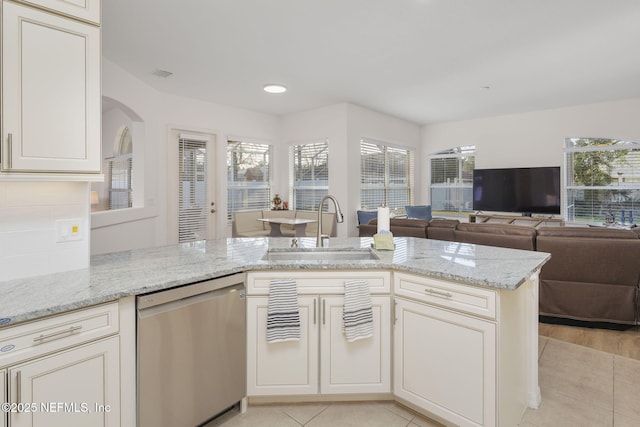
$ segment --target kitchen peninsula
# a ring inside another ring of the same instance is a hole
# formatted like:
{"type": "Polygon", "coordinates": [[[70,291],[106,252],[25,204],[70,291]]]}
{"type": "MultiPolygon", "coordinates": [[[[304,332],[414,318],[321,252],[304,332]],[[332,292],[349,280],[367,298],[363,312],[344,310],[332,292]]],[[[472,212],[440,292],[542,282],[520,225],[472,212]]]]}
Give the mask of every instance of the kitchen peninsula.
{"type": "MultiPolygon", "coordinates": [[[[301,297],[310,292],[325,294],[318,286],[326,275],[331,296],[341,295],[335,281],[364,274],[379,279],[380,288],[372,289],[372,297],[382,300],[390,309],[381,309],[380,325],[385,325],[393,357],[381,359],[389,371],[387,388],[380,389],[386,398],[393,398],[416,410],[459,425],[507,425],[521,416],[526,406],[537,407],[540,402],[537,374],[537,276],[541,267],[549,258],[549,254],[427,239],[395,238],[395,251],[377,251],[378,259],[262,260],[268,249],[287,249],[292,241],[285,238],[239,238],[176,245],[93,256],[90,268],[45,276],[0,282],[0,335],[13,325],[87,308],[120,301],[120,322],[121,346],[129,349],[122,359],[130,374],[136,360],[125,361],[135,355],[135,340],[130,337],[136,326],[125,324],[124,319],[134,322],[133,296],[167,289],[237,273],[248,272],[247,289],[248,301],[261,299],[260,282],[273,277],[298,277],[301,297]],[[453,377],[429,370],[429,384],[417,382],[432,353],[434,366],[452,362],[453,377]],[[443,402],[432,401],[433,384],[446,386],[443,402]],[[466,391],[481,393],[478,399],[466,399],[466,391]],[[461,381],[466,390],[456,389],[455,381],[461,381]]],[[[372,238],[332,238],[329,249],[352,248],[369,250],[372,238]]],[[[286,399],[287,391],[271,393],[251,392],[257,403],[267,395],[286,399]]],[[[303,249],[315,247],[314,238],[298,238],[298,246],[303,249]]],[[[321,386],[306,397],[328,399],[321,386]]],[[[248,336],[257,335],[249,322],[248,336]]],[[[0,373],[6,365],[1,354],[0,373]]],[[[346,399],[338,393],[335,398],[346,399]]]]}

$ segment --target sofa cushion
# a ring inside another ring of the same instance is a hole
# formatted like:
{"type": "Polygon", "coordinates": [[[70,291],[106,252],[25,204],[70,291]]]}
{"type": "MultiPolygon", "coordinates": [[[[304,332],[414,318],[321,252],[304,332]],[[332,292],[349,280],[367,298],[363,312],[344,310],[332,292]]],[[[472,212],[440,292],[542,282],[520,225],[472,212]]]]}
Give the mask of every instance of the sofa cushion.
{"type": "MultiPolygon", "coordinates": [[[[426,232],[430,221],[413,219],[394,219],[390,219],[390,230],[393,235],[397,237],[413,237],[426,238],[426,232]]],[[[377,219],[373,219],[367,224],[359,225],[359,236],[361,237],[372,236],[377,233],[377,219]]]]}
{"type": "Polygon", "coordinates": [[[501,247],[528,250],[536,250],[536,231],[535,227],[506,224],[491,224],[459,223],[454,231],[455,241],[469,243],[501,247]]]}
{"type": "Polygon", "coordinates": [[[358,222],[359,225],[364,224],[368,224],[370,220],[377,218],[377,211],[371,211],[357,210],[357,214],[358,222]]]}
{"type": "Polygon", "coordinates": [[[431,221],[432,217],[432,209],[430,205],[405,205],[405,211],[409,219],[419,219],[431,221]]]}
{"type": "Polygon", "coordinates": [[[429,226],[427,230],[427,238],[432,239],[450,241],[454,241],[455,237],[454,235],[454,231],[457,226],[461,222],[458,220],[447,219],[441,218],[437,218],[430,221],[429,226]]]}

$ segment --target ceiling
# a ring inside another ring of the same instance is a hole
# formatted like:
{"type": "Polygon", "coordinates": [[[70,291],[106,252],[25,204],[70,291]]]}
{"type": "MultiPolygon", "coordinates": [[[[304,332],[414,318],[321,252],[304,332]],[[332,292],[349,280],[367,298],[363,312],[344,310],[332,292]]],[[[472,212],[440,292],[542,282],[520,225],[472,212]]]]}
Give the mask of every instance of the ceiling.
{"type": "Polygon", "coordinates": [[[172,0],[103,0],[103,56],[160,91],[281,116],[345,101],[421,124],[524,112],[640,96],[640,0],[172,0]],[[285,94],[266,94],[262,89],[266,83],[281,83],[289,89],[285,94]],[[154,69],[173,72],[167,79],[154,75],[154,69]]]}

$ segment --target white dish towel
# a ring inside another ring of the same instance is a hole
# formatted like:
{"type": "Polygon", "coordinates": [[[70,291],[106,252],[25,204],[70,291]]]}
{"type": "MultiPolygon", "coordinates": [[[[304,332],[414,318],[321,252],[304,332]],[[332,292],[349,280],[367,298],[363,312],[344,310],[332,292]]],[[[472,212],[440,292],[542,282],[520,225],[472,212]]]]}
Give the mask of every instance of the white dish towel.
{"type": "Polygon", "coordinates": [[[343,327],[347,341],[352,342],[361,339],[369,338],[373,336],[373,318],[371,296],[368,282],[364,280],[349,280],[345,282],[345,290],[343,314],[343,327]]]}
{"type": "Polygon", "coordinates": [[[300,321],[297,291],[297,286],[295,280],[272,280],[269,287],[267,325],[267,342],[272,343],[286,341],[296,341],[300,339],[300,321]]]}

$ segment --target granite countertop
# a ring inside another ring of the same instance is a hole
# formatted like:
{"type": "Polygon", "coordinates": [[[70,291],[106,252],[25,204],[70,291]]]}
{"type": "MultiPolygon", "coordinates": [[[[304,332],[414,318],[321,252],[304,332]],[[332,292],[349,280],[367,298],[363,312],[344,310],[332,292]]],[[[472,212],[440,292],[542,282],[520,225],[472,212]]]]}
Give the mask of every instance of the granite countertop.
{"type": "MultiPolygon", "coordinates": [[[[377,251],[380,260],[264,261],[260,259],[269,248],[288,248],[291,240],[287,238],[241,238],[204,241],[92,256],[90,268],[0,282],[0,327],[122,298],[170,288],[235,273],[260,269],[281,270],[301,269],[322,270],[387,269],[417,273],[432,277],[463,282],[472,285],[510,290],[516,289],[549,259],[550,254],[427,239],[395,237],[395,251],[377,251]]],[[[331,238],[329,248],[370,248],[372,238],[331,238]]],[[[315,248],[315,238],[298,238],[300,248],[315,248]]]]}

